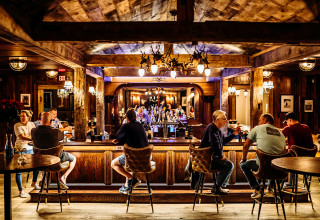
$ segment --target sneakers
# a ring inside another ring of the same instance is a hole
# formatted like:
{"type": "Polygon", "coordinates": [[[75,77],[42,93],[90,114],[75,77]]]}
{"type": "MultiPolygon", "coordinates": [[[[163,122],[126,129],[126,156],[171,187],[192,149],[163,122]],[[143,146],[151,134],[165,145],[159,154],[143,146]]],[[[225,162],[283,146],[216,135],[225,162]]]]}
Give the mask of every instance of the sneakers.
{"type": "Polygon", "coordinates": [[[272,189],[267,189],[265,195],[268,197],[274,197],[274,193],[273,193],[272,189]]]}
{"type": "Polygon", "coordinates": [[[141,182],[139,179],[135,178],[132,179],[128,181],[129,187],[131,183],[133,188],[134,188],[138,186],[141,182]]]}
{"type": "Polygon", "coordinates": [[[125,186],[124,184],[119,190],[119,192],[124,194],[128,194],[130,190],[130,188],[125,186]]]}
{"type": "Polygon", "coordinates": [[[261,190],[257,190],[255,189],[253,193],[252,195],[251,193],[251,198],[256,199],[260,198],[261,196],[261,190]]]}
{"type": "Polygon", "coordinates": [[[217,187],[212,187],[211,191],[213,194],[222,195],[228,195],[229,193],[229,189],[224,189],[219,186],[216,188],[217,187]]]}
{"type": "Polygon", "coordinates": [[[37,184],[35,184],[34,187],[35,190],[40,190],[41,187],[37,184]]]}
{"type": "Polygon", "coordinates": [[[61,181],[59,181],[59,185],[62,190],[66,190],[70,188],[69,187],[61,181]]]}
{"type": "Polygon", "coordinates": [[[19,193],[19,197],[23,198],[27,198],[27,194],[23,191],[20,195],[19,193]]]}

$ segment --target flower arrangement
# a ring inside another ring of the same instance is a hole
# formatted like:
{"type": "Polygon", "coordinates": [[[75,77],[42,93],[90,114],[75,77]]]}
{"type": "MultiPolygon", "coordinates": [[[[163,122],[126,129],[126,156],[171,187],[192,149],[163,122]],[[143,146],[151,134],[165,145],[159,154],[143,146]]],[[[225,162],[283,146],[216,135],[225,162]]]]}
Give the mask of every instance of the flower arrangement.
{"type": "Polygon", "coordinates": [[[12,131],[13,125],[18,122],[20,121],[19,115],[22,109],[23,111],[24,107],[24,104],[14,100],[10,99],[5,99],[0,101],[0,123],[6,123],[6,131],[7,133],[11,131],[12,131]]]}

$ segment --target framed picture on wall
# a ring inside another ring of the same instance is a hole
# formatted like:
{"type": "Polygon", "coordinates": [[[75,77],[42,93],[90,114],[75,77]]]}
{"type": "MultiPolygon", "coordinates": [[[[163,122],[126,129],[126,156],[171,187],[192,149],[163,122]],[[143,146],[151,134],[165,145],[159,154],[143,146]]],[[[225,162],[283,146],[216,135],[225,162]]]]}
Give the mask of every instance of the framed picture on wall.
{"type": "Polygon", "coordinates": [[[281,95],[281,112],[293,112],[294,110],[294,95],[281,95]]]}
{"type": "Polygon", "coordinates": [[[25,107],[31,107],[31,101],[30,94],[21,94],[20,97],[20,102],[24,104],[25,107]]]}
{"type": "Polygon", "coordinates": [[[304,100],[304,112],[313,112],[313,100],[304,100]]]}
{"type": "Polygon", "coordinates": [[[182,99],[182,104],[180,105],[185,106],[187,105],[187,98],[186,97],[182,97],[181,101],[182,99]]]}

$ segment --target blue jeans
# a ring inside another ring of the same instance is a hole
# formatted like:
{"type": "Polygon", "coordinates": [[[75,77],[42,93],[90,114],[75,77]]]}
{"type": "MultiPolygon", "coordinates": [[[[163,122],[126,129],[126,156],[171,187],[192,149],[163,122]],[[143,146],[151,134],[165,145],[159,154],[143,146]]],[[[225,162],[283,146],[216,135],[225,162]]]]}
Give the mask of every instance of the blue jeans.
{"type": "MultiPolygon", "coordinates": [[[[23,190],[22,186],[22,182],[21,173],[16,173],[16,181],[19,191],[22,191],[23,190]]],[[[37,178],[39,171],[33,171],[33,178],[32,182],[36,182],[37,180],[37,178]]],[[[33,154],[33,149],[29,149],[31,150],[27,150],[21,153],[25,154],[33,154]]]]}
{"type": "Polygon", "coordinates": [[[257,180],[253,174],[253,171],[257,171],[259,168],[259,166],[257,164],[255,159],[251,159],[253,160],[247,160],[247,161],[240,164],[240,167],[247,179],[252,190],[259,186],[259,184],[257,180]]]}
{"type": "Polygon", "coordinates": [[[234,167],[233,163],[229,160],[228,159],[222,160],[217,157],[213,157],[212,163],[212,167],[211,168],[215,170],[219,170],[218,174],[217,172],[216,181],[217,185],[220,186],[226,187],[226,186],[231,175],[233,171],[234,167]]]}

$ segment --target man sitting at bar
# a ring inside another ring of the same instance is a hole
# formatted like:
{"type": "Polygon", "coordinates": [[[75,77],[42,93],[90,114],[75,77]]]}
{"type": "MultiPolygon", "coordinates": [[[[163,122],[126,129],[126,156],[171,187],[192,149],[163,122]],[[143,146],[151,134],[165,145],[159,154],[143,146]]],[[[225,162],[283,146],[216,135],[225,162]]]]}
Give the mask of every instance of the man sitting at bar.
{"type": "MultiPolygon", "coordinates": [[[[31,135],[34,145],[34,147],[41,149],[46,149],[58,146],[60,143],[59,141],[63,140],[64,136],[64,134],[61,130],[54,128],[51,127],[51,123],[52,117],[51,113],[47,112],[46,112],[42,114],[41,119],[42,125],[39,125],[38,127],[31,130],[31,135]]],[[[61,155],[60,156],[61,162],[69,161],[70,163],[69,167],[66,171],[61,177],[60,180],[62,183],[61,185],[65,188],[67,188],[66,184],[66,180],[68,176],[74,168],[76,163],[76,157],[68,152],[62,151],[61,155]]]]}
{"type": "Polygon", "coordinates": [[[212,123],[208,125],[204,132],[204,134],[201,141],[200,148],[205,148],[211,146],[212,150],[212,165],[211,169],[219,170],[216,181],[217,185],[211,191],[216,194],[225,195],[229,194],[229,190],[220,187],[226,187],[227,183],[234,168],[234,164],[223,155],[223,145],[231,141],[240,131],[240,127],[237,127],[235,131],[229,137],[224,137],[221,132],[220,129],[225,126],[227,120],[225,111],[218,110],[213,113],[212,117],[213,121],[212,123]]]}
{"type": "Polygon", "coordinates": [[[312,134],[311,130],[308,125],[299,123],[297,115],[293,112],[290,112],[286,114],[284,123],[288,124],[287,125],[282,131],[283,135],[288,138],[288,146],[295,145],[306,148],[313,148],[313,141],[312,134]]]}
{"type": "Polygon", "coordinates": [[[286,146],[285,138],[283,134],[273,125],[274,121],[273,115],[266,113],[260,116],[258,125],[252,129],[250,133],[248,134],[247,139],[243,147],[243,154],[242,159],[240,162],[240,167],[247,179],[251,188],[255,190],[254,191],[250,198],[261,198],[261,188],[257,180],[253,174],[253,171],[257,171],[259,168],[259,162],[258,158],[256,159],[247,160],[247,155],[250,147],[255,141],[257,145],[257,148],[267,153],[272,154],[282,154],[286,146]]]}
{"type": "MultiPolygon", "coordinates": [[[[131,109],[126,112],[126,118],[128,122],[122,125],[116,135],[116,139],[112,141],[114,144],[119,144],[123,145],[126,144],[133,148],[142,148],[148,146],[148,142],[144,128],[142,124],[136,121],[136,115],[135,110],[131,109]]],[[[119,190],[119,192],[126,194],[130,191],[129,183],[132,183],[132,187],[134,188],[142,182],[136,178],[132,178],[132,175],[124,169],[125,161],[125,156],[124,154],[114,159],[111,163],[112,168],[117,172],[126,178],[126,183],[119,190]]]]}

